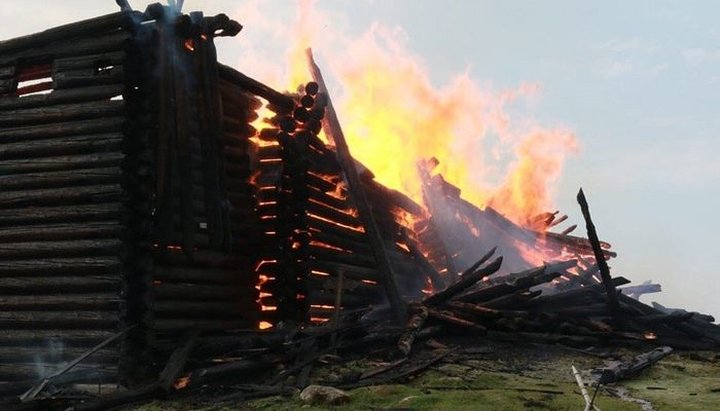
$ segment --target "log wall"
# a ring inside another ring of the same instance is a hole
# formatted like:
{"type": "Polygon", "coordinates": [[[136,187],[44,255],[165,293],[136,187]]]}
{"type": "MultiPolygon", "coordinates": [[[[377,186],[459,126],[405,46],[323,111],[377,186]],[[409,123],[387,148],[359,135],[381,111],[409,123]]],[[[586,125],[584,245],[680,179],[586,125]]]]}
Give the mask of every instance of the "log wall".
{"type": "MultiPolygon", "coordinates": [[[[127,57],[132,51],[130,25],[139,15],[132,13],[117,13],[23,38],[0,42],[0,363],[0,382],[42,377],[128,325],[128,302],[135,250],[129,239],[133,237],[136,223],[131,211],[134,206],[133,179],[143,173],[142,160],[147,153],[133,142],[128,114],[133,110],[137,96],[126,73],[127,57]]],[[[80,365],[78,369],[99,371],[112,380],[116,378],[124,345],[101,350],[80,365]]]]}
{"type": "Polygon", "coordinates": [[[178,337],[193,329],[210,336],[238,329],[257,328],[259,307],[256,272],[257,246],[254,240],[258,232],[251,176],[252,126],[260,100],[220,77],[214,43],[215,35],[236,35],[239,25],[224,16],[206,17],[199,13],[179,16],[162,7],[153,6],[144,13],[124,12],[84,21],[0,43],[0,362],[0,382],[43,377],[112,335],[134,325],[126,336],[77,365],[80,370],[101,370],[104,380],[134,384],[161,368],[169,350],[175,349],[178,337]]]}

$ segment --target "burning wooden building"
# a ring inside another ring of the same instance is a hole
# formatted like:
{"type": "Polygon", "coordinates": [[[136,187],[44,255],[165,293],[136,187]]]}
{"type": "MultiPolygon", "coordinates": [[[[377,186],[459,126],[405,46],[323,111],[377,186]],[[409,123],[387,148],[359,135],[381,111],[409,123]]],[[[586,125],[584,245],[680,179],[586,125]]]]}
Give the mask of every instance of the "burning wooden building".
{"type": "MultiPolygon", "coordinates": [[[[601,321],[574,322],[577,316],[609,317],[607,300],[626,279],[607,280],[596,256],[614,257],[607,244],[569,235],[572,227],[558,234],[547,231],[565,219],[551,212],[537,217],[529,228],[516,225],[491,208],[480,209],[461,198],[460,190],[432,173],[432,159],[418,166],[425,201],[422,205],[374,180],[372,172],[352,158],[317,66],[310,65],[314,80],[292,93],[281,93],[217,61],[214,38],[239,34],[242,26],[224,15],[184,14],[156,3],[142,12],[129,10],[71,24],[0,43],[0,381],[32,380],[52,375],[73,359],[73,382],[121,382],[127,385],[155,377],[177,345],[191,334],[205,364],[214,362],[216,353],[230,352],[238,334],[252,330],[323,324],[347,314],[386,304],[401,318],[408,312],[404,302],[425,300],[424,316],[477,331],[498,329],[554,330],[558,319],[581,334],[586,331],[599,340],[610,333],[601,321]],[[561,310],[575,303],[592,305],[573,314],[561,310]],[[496,247],[505,258],[483,266],[496,247]]],[[[621,298],[624,310],[659,322],[673,320],[632,299],[621,298]]],[[[704,323],[691,326],[687,334],[706,332],[704,323]]],[[[665,332],[679,344],[686,343],[674,329],[665,332]]],[[[706,346],[720,341],[715,329],[706,346]]]]}
{"type": "MultiPolygon", "coordinates": [[[[0,381],[40,377],[93,346],[115,336],[117,341],[77,367],[93,381],[124,379],[147,372],[157,352],[173,346],[177,337],[193,329],[210,336],[227,331],[268,326],[283,320],[324,322],[330,318],[336,305],[349,310],[383,302],[388,283],[379,270],[364,225],[344,183],[342,170],[333,151],[317,138],[325,108],[314,83],[305,88],[305,95],[282,94],[216,61],[214,37],[236,35],[242,26],[223,15],[208,17],[200,13],[183,14],[156,4],[144,12],[126,11],[74,23],[0,43],[0,294],[0,381]],[[276,113],[259,131],[252,127],[263,104],[276,113]]],[[[401,222],[402,213],[422,214],[420,206],[373,181],[370,172],[361,175],[390,262],[403,289],[420,292],[429,266],[401,222]]]]}

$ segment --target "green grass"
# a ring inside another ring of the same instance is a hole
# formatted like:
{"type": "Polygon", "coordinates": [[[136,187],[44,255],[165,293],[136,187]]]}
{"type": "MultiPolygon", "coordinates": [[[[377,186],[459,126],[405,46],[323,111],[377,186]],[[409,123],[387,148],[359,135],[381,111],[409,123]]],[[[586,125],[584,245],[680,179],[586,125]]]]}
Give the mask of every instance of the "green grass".
{"type": "MultiPolygon", "coordinates": [[[[421,410],[580,410],[584,403],[570,370],[571,363],[584,370],[603,365],[600,359],[550,347],[523,347],[504,346],[496,348],[492,355],[469,359],[448,359],[448,363],[441,363],[416,378],[403,383],[359,388],[348,391],[351,397],[350,403],[334,407],[311,406],[303,404],[296,393],[293,397],[271,397],[243,403],[214,404],[210,401],[193,404],[185,402],[153,402],[140,407],[126,408],[135,411],[155,411],[184,410],[191,411],[270,410],[299,410],[317,411],[322,410],[353,411],[390,409],[421,410]]],[[[673,354],[635,378],[616,385],[627,389],[633,397],[649,400],[657,410],[714,410],[720,402],[720,382],[720,361],[711,352],[700,355],[694,354],[673,354]],[[707,361],[698,360],[703,355],[707,361]]],[[[329,376],[372,369],[378,365],[367,361],[357,361],[349,364],[318,367],[313,374],[312,379],[323,379],[329,376]]],[[[604,411],[641,410],[639,405],[619,399],[601,389],[595,402],[604,411]]]]}

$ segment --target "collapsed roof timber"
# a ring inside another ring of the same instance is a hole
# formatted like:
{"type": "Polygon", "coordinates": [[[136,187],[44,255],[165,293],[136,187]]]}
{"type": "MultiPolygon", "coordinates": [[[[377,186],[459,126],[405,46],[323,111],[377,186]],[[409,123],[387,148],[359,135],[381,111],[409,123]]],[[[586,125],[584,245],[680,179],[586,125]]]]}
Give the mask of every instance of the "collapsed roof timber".
{"type": "Polygon", "coordinates": [[[490,208],[481,209],[461,199],[459,190],[432,173],[432,160],[419,165],[426,201],[421,205],[375,181],[371,172],[353,161],[315,65],[315,80],[296,93],[282,93],[217,62],[213,38],[237,35],[242,26],[224,15],[183,14],[157,4],[142,12],[127,10],[0,43],[0,381],[0,393],[22,393],[47,376],[55,383],[120,383],[129,387],[160,379],[152,388],[171,390],[181,376],[189,388],[229,374],[241,379],[267,363],[297,361],[299,340],[357,348],[357,341],[341,340],[348,331],[365,343],[394,340],[407,356],[417,335],[438,331],[438,326],[483,334],[489,338],[575,344],[657,344],[689,349],[719,347],[720,333],[713,319],[691,313],[668,313],[628,297],[654,288],[635,287],[619,295],[617,310],[609,309],[607,291],[630,282],[620,276],[601,284],[595,256],[614,257],[607,244],[548,230],[558,222],[554,213],[539,216],[533,229],[518,226],[490,208]],[[386,301],[400,318],[409,314],[408,327],[374,335],[368,332],[381,321],[369,311],[387,310],[386,301]],[[265,348],[272,356],[232,362],[230,357],[250,348],[265,348]],[[527,250],[540,250],[547,263],[527,256],[527,250]],[[258,119],[262,106],[273,113],[269,119],[258,119]],[[330,145],[318,136],[323,128],[330,145]]]}

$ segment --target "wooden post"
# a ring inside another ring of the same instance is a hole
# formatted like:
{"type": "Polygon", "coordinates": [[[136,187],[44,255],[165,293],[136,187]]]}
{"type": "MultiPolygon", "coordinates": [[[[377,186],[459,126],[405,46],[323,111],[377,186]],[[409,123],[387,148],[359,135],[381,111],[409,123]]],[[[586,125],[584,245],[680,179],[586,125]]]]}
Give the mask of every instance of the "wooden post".
{"type": "Polygon", "coordinates": [[[608,303],[611,312],[616,323],[621,323],[620,310],[616,289],[612,281],[608,265],[604,256],[596,230],[591,218],[588,204],[582,189],[580,189],[577,196],[578,203],[579,203],[585,220],[588,234],[588,238],[591,244],[600,272],[603,284],[607,293],[608,303]]]}
{"type": "Polygon", "coordinates": [[[350,194],[353,199],[358,210],[360,219],[367,234],[374,258],[383,277],[383,284],[390,304],[399,321],[404,322],[407,313],[405,308],[405,304],[398,291],[393,270],[390,263],[386,249],[375,220],[354,161],[346,141],[339,121],[320,70],[314,60],[311,49],[306,49],[306,55],[313,80],[320,86],[320,90],[327,95],[326,114],[322,122],[324,132],[335,144],[338,160],[347,181],[350,194]]]}

